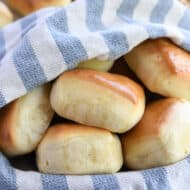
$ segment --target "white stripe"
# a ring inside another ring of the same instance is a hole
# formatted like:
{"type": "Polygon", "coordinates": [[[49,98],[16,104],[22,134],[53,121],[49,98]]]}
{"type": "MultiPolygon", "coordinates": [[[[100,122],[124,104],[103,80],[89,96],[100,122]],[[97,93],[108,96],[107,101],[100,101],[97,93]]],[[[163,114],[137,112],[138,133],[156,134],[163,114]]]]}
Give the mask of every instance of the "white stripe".
{"type": "Polygon", "coordinates": [[[43,190],[43,188],[40,174],[39,174],[35,172],[24,172],[20,170],[16,170],[16,180],[17,190],[43,190]]]}
{"type": "Polygon", "coordinates": [[[8,25],[8,26],[4,28],[4,32],[5,42],[6,42],[5,47],[6,51],[11,51],[11,49],[17,46],[17,45],[21,39],[21,35],[22,29],[20,23],[21,22],[16,22],[11,25],[8,25]]]}
{"type": "Polygon", "coordinates": [[[156,4],[157,4],[158,0],[157,1],[155,0],[149,1],[145,0],[141,0],[135,8],[133,16],[133,19],[138,20],[144,21],[145,22],[149,21],[150,17],[150,15],[156,4]]]}
{"type": "Polygon", "coordinates": [[[86,36],[81,36],[80,39],[81,42],[85,48],[87,52],[89,60],[90,59],[96,57],[101,59],[104,60],[108,59],[109,55],[109,50],[105,42],[103,37],[98,33],[93,32],[93,33],[86,34],[88,35],[88,39],[86,36]]]}
{"type": "Polygon", "coordinates": [[[178,45],[181,45],[185,38],[185,37],[182,32],[179,31],[181,30],[176,30],[176,28],[172,26],[165,26],[166,32],[166,36],[172,39],[172,41],[178,45]]]}
{"type": "Polygon", "coordinates": [[[105,12],[107,13],[104,13],[102,18],[103,22],[103,24],[107,26],[108,27],[112,27],[112,30],[118,30],[123,32],[126,36],[128,41],[127,42],[130,48],[129,51],[133,48],[138,44],[148,38],[148,34],[145,28],[142,28],[144,27],[133,24],[129,24],[116,15],[117,11],[117,10],[121,5],[122,1],[120,0],[115,0],[111,3],[105,0],[105,12]],[[106,16],[108,19],[109,17],[112,18],[112,21],[106,20],[106,16]],[[112,6],[113,3],[113,6],[117,6],[116,10],[115,10],[110,10],[114,9],[112,6]],[[113,17],[110,15],[114,15],[113,17]]]}
{"type": "Polygon", "coordinates": [[[189,163],[185,160],[182,161],[177,163],[171,166],[167,167],[166,168],[167,174],[168,172],[167,179],[168,179],[172,190],[180,190],[178,189],[185,190],[189,190],[190,186],[190,163],[189,163]]]}
{"type": "Polygon", "coordinates": [[[50,16],[51,16],[56,12],[57,8],[58,7],[54,8],[56,7],[50,7],[52,8],[49,7],[47,8],[45,8],[41,9],[35,13],[37,17],[36,23],[39,24],[40,24],[45,21],[43,20],[49,17],[50,16]]]}
{"type": "Polygon", "coordinates": [[[123,172],[116,174],[119,184],[122,190],[138,190],[136,189],[143,190],[147,190],[145,182],[142,175],[141,176],[140,172],[123,172]]]}
{"type": "Polygon", "coordinates": [[[31,31],[28,35],[32,46],[38,59],[40,64],[43,69],[48,80],[55,78],[59,74],[67,69],[67,67],[64,61],[64,59],[62,55],[47,26],[46,23],[41,24],[43,25],[37,26],[39,27],[35,30],[31,31]]]}
{"type": "Polygon", "coordinates": [[[109,55],[109,50],[105,42],[103,37],[98,33],[94,32],[93,33],[89,31],[86,22],[86,9],[85,11],[86,5],[86,1],[76,1],[74,6],[71,5],[67,7],[66,12],[66,13],[68,20],[67,20],[69,31],[70,33],[79,38],[88,55],[89,60],[90,59],[99,56],[104,56],[104,60],[105,58],[106,60],[109,55]],[[78,5],[75,4],[79,3],[78,4],[78,5]]]}
{"type": "Polygon", "coordinates": [[[148,36],[149,36],[147,32],[143,27],[135,25],[129,25],[131,24],[127,25],[126,26],[124,30],[123,28],[123,32],[126,34],[128,41],[129,47],[129,51],[139,44],[141,42],[142,42],[148,38],[148,36]]]}
{"type": "Polygon", "coordinates": [[[124,1],[120,0],[112,0],[111,2],[108,0],[106,2],[105,0],[104,8],[102,16],[102,22],[105,27],[112,27],[115,25],[113,24],[118,24],[117,15],[117,11],[119,7],[120,9],[121,3],[124,1]]]}
{"type": "Polygon", "coordinates": [[[92,178],[89,176],[66,176],[68,185],[69,188],[67,189],[72,190],[92,190],[94,189],[93,186],[92,178]]]}
{"type": "Polygon", "coordinates": [[[0,90],[2,93],[7,103],[8,102],[9,102],[25,94],[26,92],[24,85],[17,72],[15,66],[12,61],[12,53],[10,50],[3,59],[0,64],[0,90]]]}
{"type": "Polygon", "coordinates": [[[86,24],[86,1],[77,1],[73,4],[72,4],[65,9],[68,21],[67,19],[67,21],[69,29],[69,32],[73,34],[74,35],[84,34],[89,32],[89,31],[86,24]]]}
{"type": "Polygon", "coordinates": [[[182,3],[180,3],[176,1],[176,2],[173,3],[173,5],[166,16],[164,22],[164,24],[169,25],[177,26],[178,23],[182,17],[184,13],[184,7],[180,4],[182,3]]]}
{"type": "Polygon", "coordinates": [[[57,8],[55,7],[49,7],[41,9],[35,13],[38,19],[41,18],[39,19],[44,18],[45,18],[45,17],[54,13],[57,8]]]}
{"type": "Polygon", "coordinates": [[[120,18],[118,17],[116,17],[115,20],[115,22],[113,30],[119,30],[123,32],[125,34],[128,41],[127,42],[129,46],[129,51],[141,42],[142,42],[147,39],[149,35],[148,34],[146,29],[142,26],[141,26],[134,24],[129,24],[120,18]]]}

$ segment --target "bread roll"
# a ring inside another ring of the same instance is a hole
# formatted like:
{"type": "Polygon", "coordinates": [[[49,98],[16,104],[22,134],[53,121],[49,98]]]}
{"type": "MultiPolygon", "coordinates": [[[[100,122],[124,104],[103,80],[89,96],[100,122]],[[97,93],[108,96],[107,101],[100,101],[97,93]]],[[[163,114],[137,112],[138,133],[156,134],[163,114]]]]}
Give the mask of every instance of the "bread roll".
{"type": "Polygon", "coordinates": [[[12,22],[13,18],[13,16],[11,12],[6,5],[2,2],[0,2],[0,27],[2,27],[11,22],[12,22]]]}
{"type": "Polygon", "coordinates": [[[48,129],[46,134],[38,147],[37,152],[37,164],[40,171],[45,173],[58,174],[91,174],[108,173],[112,173],[116,172],[121,168],[123,161],[121,145],[120,141],[117,135],[115,135],[110,132],[106,130],[92,127],[75,124],[59,124],[48,129]]]}
{"type": "Polygon", "coordinates": [[[37,9],[45,8],[51,6],[64,6],[70,3],[72,1],[70,0],[7,0],[7,2],[11,7],[22,15],[26,15],[33,12],[39,10],[37,9]]]}
{"type": "Polygon", "coordinates": [[[114,61],[107,60],[103,61],[101,61],[97,59],[92,59],[90,60],[89,60],[82,62],[78,65],[78,68],[85,69],[90,69],[102,71],[106,71],[105,72],[110,70],[114,63],[114,61]]]}
{"type": "Polygon", "coordinates": [[[190,7],[190,0],[178,0],[185,5],[185,6],[190,7]]]}
{"type": "Polygon", "coordinates": [[[11,103],[4,108],[0,110],[0,147],[7,155],[12,156],[20,155],[28,153],[34,150],[41,139],[47,128],[53,116],[53,111],[51,108],[49,100],[50,84],[45,85],[37,88],[33,90],[26,95],[22,97],[11,103]]]}
{"type": "Polygon", "coordinates": [[[132,130],[122,136],[123,151],[125,164],[128,168],[135,169],[143,169],[155,167],[162,166],[174,163],[184,158],[190,154],[190,102],[183,99],[170,98],[168,99],[160,100],[153,103],[147,106],[145,113],[141,121],[132,130]]]}
{"type": "Polygon", "coordinates": [[[145,99],[143,89],[136,83],[126,77],[98,71],[83,69],[78,69],[70,71],[64,73],[57,79],[52,88],[50,99],[51,104],[53,109],[61,116],[79,123],[91,126],[100,127],[108,129],[113,132],[121,133],[126,131],[133,127],[140,119],[143,115],[145,104],[145,99]]]}
{"type": "Polygon", "coordinates": [[[149,90],[167,97],[173,97],[184,98],[190,101],[190,54],[184,50],[181,49],[172,43],[168,40],[164,39],[157,39],[155,40],[148,40],[143,43],[135,48],[125,56],[125,58],[130,67],[142,81],[149,90]]]}

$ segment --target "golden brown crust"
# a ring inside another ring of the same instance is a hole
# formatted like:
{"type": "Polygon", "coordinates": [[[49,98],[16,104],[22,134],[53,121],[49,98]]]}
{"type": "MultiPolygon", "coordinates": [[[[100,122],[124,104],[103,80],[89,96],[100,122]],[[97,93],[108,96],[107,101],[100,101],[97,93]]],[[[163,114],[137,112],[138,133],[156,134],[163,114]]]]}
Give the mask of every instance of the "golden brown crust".
{"type": "Polygon", "coordinates": [[[124,134],[121,139],[122,140],[123,152],[125,163],[128,168],[135,169],[144,169],[166,165],[176,162],[186,157],[190,152],[190,143],[188,133],[189,135],[190,130],[189,126],[190,122],[189,116],[190,110],[190,105],[188,101],[184,99],[173,98],[163,99],[164,100],[157,101],[147,106],[143,117],[139,123],[128,133],[124,134]]]}
{"type": "Polygon", "coordinates": [[[65,72],[60,78],[61,81],[61,78],[70,77],[74,77],[78,78],[82,80],[89,81],[93,82],[102,87],[107,88],[115,92],[124,97],[126,97],[134,104],[136,104],[139,98],[140,96],[140,98],[144,96],[143,91],[143,89],[138,84],[126,77],[120,75],[107,73],[103,72],[86,69],[78,69],[67,72],[65,72]]]}
{"type": "Polygon", "coordinates": [[[85,125],[94,126],[108,129],[113,132],[121,133],[126,131],[133,127],[140,119],[144,113],[145,99],[144,92],[142,88],[136,83],[132,81],[126,77],[109,73],[85,69],[78,69],[69,71],[62,74],[56,81],[53,85],[51,92],[50,98],[50,102],[52,107],[58,115],[63,117],[85,125]]]}
{"type": "Polygon", "coordinates": [[[151,137],[152,136],[159,135],[163,125],[168,116],[171,112],[172,109],[176,109],[175,106],[178,103],[183,101],[183,99],[173,98],[167,98],[169,99],[164,99],[151,103],[147,106],[143,117],[137,125],[130,131],[122,136],[122,142],[125,143],[125,139],[127,142],[129,138],[132,139],[139,139],[143,136],[151,137]]]}
{"type": "Polygon", "coordinates": [[[154,40],[148,40],[143,43],[135,48],[125,56],[125,58],[131,69],[135,72],[138,77],[151,92],[157,93],[166,97],[171,97],[184,98],[190,101],[190,93],[189,89],[190,85],[190,54],[184,50],[175,45],[166,39],[158,39],[154,40]]]}
{"type": "Polygon", "coordinates": [[[140,46],[142,46],[144,50],[144,51],[155,54],[159,53],[161,57],[165,58],[163,63],[163,59],[158,59],[158,64],[166,64],[166,65],[171,73],[177,74],[180,75],[189,74],[190,72],[190,54],[184,50],[180,48],[168,40],[166,39],[158,39],[154,40],[148,40],[141,44],[140,46]]]}
{"type": "Polygon", "coordinates": [[[190,7],[190,0],[178,0],[186,6],[190,7]]]}
{"type": "Polygon", "coordinates": [[[162,125],[162,123],[164,123],[167,117],[170,113],[173,108],[175,109],[175,104],[179,102],[179,101],[183,101],[183,100],[176,98],[169,98],[167,99],[161,100],[151,103],[147,106],[143,117],[139,123],[130,131],[129,130],[128,134],[130,137],[131,138],[140,138],[142,135],[143,133],[143,136],[147,136],[158,135],[160,132],[162,125]]]}
{"type": "Polygon", "coordinates": [[[69,3],[70,2],[72,1],[68,0],[23,0],[25,1],[21,0],[7,0],[7,1],[10,6],[21,14],[24,15],[26,15],[41,8],[44,8],[50,6],[63,6],[69,3]]]}
{"type": "Polygon", "coordinates": [[[15,101],[9,104],[5,107],[0,110],[0,147],[4,149],[8,149],[5,147],[14,147],[15,144],[13,135],[14,131],[14,129],[12,129],[12,123],[15,123],[16,121],[15,112],[17,105],[17,101],[15,101]]]}
{"type": "Polygon", "coordinates": [[[67,136],[67,137],[71,135],[72,137],[75,134],[79,135],[92,134],[97,134],[97,133],[102,135],[104,133],[106,135],[110,134],[112,133],[105,129],[95,128],[97,127],[92,127],[80,124],[72,124],[67,123],[63,124],[57,124],[53,126],[51,126],[48,130],[46,134],[46,138],[49,138],[56,139],[60,137],[67,136]]]}

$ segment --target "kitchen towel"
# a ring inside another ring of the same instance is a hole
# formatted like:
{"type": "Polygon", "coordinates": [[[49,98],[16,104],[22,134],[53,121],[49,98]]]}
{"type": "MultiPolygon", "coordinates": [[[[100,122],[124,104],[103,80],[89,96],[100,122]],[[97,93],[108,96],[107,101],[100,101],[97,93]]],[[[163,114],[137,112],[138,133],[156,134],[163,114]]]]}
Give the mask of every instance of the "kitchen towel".
{"type": "MultiPolygon", "coordinates": [[[[46,8],[21,19],[7,26],[0,30],[0,107],[4,106],[11,101],[25,94],[33,88],[52,80],[65,71],[76,67],[79,62],[89,59],[94,58],[102,60],[107,59],[114,60],[125,54],[146,39],[153,39],[161,37],[168,37],[176,44],[190,52],[190,10],[175,0],[78,0],[63,8],[46,8]]],[[[190,184],[190,158],[189,158],[170,166],[141,171],[129,172],[123,172],[111,175],[68,176],[62,175],[47,175],[34,172],[28,172],[19,170],[12,167],[4,155],[0,153],[0,189],[5,190],[13,190],[17,189],[24,190],[47,190],[51,189],[58,190],[138,190],[148,189],[153,190],[157,189],[164,190],[176,189],[189,190],[190,184]]]]}

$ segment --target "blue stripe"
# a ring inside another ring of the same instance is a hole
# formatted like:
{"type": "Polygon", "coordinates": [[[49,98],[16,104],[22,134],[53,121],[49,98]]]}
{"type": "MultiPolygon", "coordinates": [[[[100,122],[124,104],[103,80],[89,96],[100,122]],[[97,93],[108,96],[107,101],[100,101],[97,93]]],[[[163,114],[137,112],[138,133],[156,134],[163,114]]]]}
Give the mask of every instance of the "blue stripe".
{"type": "Polygon", "coordinates": [[[37,17],[38,16],[34,13],[22,19],[20,23],[21,25],[22,31],[21,35],[22,37],[32,28],[36,25],[37,17]]]}
{"type": "Polygon", "coordinates": [[[178,26],[185,29],[190,30],[190,9],[187,8],[187,10],[186,8],[183,16],[180,20],[178,24],[178,26]]]}
{"type": "Polygon", "coordinates": [[[94,190],[120,190],[120,187],[117,179],[116,176],[112,175],[92,175],[91,177],[93,182],[94,190]]]}
{"type": "Polygon", "coordinates": [[[24,38],[20,46],[14,51],[13,56],[13,61],[15,65],[17,71],[19,75],[22,80],[25,87],[28,91],[37,86],[47,81],[47,79],[41,66],[36,56],[29,40],[27,37],[24,37],[24,38]]]}
{"type": "Polygon", "coordinates": [[[86,0],[86,22],[88,26],[89,30],[93,31],[102,30],[104,29],[104,25],[102,24],[101,19],[103,11],[105,0],[98,1],[96,0],[86,0]]]}
{"type": "Polygon", "coordinates": [[[142,174],[146,184],[147,188],[147,189],[154,190],[171,190],[171,186],[170,185],[167,177],[167,173],[165,169],[163,168],[153,168],[155,169],[146,170],[142,171],[142,174]]]}
{"type": "Polygon", "coordinates": [[[117,15],[122,19],[126,21],[128,21],[128,19],[133,17],[133,14],[135,9],[139,2],[139,0],[123,0],[123,1],[120,6],[118,10],[117,11],[117,15]]]}
{"type": "Polygon", "coordinates": [[[4,56],[6,52],[5,45],[5,43],[4,34],[2,30],[0,30],[0,62],[1,60],[4,56]]]}
{"type": "Polygon", "coordinates": [[[47,24],[50,31],[65,61],[68,66],[68,69],[71,69],[75,67],[76,65],[76,63],[78,63],[87,59],[88,59],[88,56],[86,51],[79,39],[74,36],[73,36],[70,34],[68,34],[69,32],[67,21],[67,18],[64,9],[62,9],[62,11],[58,13],[59,15],[51,17],[52,18],[48,20],[47,24]]]}
{"type": "MultiPolygon", "coordinates": [[[[149,35],[149,38],[153,38],[152,39],[161,37],[166,36],[166,31],[163,25],[164,24],[154,23],[150,24],[150,23],[147,24],[140,21],[130,19],[133,17],[134,10],[138,4],[139,2],[139,0],[135,0],[133,1],[123,1],[123,2],[117,12],[117,14],[118,16],[129,24],[136,25],[144,27],[149,35]]],[[[158,3],[154,9],[151,14],[150,20],[153,22],[163,22],[168,10],[171,8],[172,4],[167,2],[172,2],[174,1],[170,0],[166,2],[164,0],[160,0],[162,1],[162,3],[161,4],[159,0],[158,3]],[[163,11],[159,11],[162,10],[163,8],[163,11]],[[164,3],[164,7],[163,5],[164,3]]]]}
{"type": "Polygon", "coordinates": [[[189,51],[190,49],[190,43],[188,42],[185,41],[187,40],[184,40],[181,45],[185,50],[189,51]]]}
{"type": "MultiPolygon", "coordinates": [[[[135,0],[135,1],[123,1],[123,2],[120,8],[117,12],[117,15],[127,23],[133,25],[141,26],[146,29],[147,33],[149,34],[149,38],[151,38],[153,39],[166,36],[166,29],[165,29],[163,24],[155,23],[145,23],[139,20],[134,20],[130,18],[134,15],[133,14],[134,10],[137,5],[139,1],[135,0]],[[127,6],[128,7],[130,7],[130,6],[132,7],[128,10],[127,6]],[[131,5],[127,3],[131,2],[131,5]],[[126,10],[130,12],[128,12],[126,14],[126,10]]],[[[163,13],[162,18],[162,19],[160,17],[160,22],[163,19],[164,19],[165,15],[163,13]]],[[[156,19],[154,15],[152,15],[152,18],[153,20],[156,19]]]]}
{"type": "Polygon", "coordinates": [[[0,173],[0,189],[3,190],[15,190],[17,189],[16,180],[16,174],[14,169],[12,168],[11,167],[8,161],[2,154],[1,152],[0,154],[0,168],[1,166],[0,173]]]}
{"type": "Polygon", "coordinates": [[[149,35],[149,38],[153,39],[166,36],[166,31],[163,25],[159,24],[151,24],[153,25],[147,24],[149,25],[145,25],[146,30],[149,35]]]}
{"type": "Polygon", "coordinates": [[[105,42],[109,49],[109,59],[111,59],[112,60],[117,58],[121,56],[126,53],[129,47],[127,40],[127,39],[126,35],[122,32],[118,31],[114,31],[112,32],[104,32],[103,35],[105,42]]]}
{"type": "Polygon", "coordinates": [[[2,93],[1,92],[0,90],[0,108],[4,106],[6,103],[5,99],[2,93]]]}
{"type": "Polygon", "coordinates": [[[66,177],[63,175],[49,175],[41,174],[41,178],[43,187],[44,190],[67,190],[69,189],[68,186],[66,177]]]}
{"type": "Polygon", "coordinates": [[[56,30],[61,32],[59,33],[68,33],[69,29],[68,30],[67,18],[66,13],[64,9],[60,8],[61,9],[56,9],[56,11],[52,16],[48,18],[47,22],[47,26],[48,24],[50,28],[51,27],[52,30],[56,30]]]}
{"type": "Polygon", "coordinates": [[[190,155],[187,157],[186,158],[187,162],[190,163],[190,155]]]}
{"type": "Polygon", "coordinates": [[[173,3],[173,0],[159,0],[157,4],[155,6],[151,13],[150,18],[150,20],[151,22],[162,23],[164,22],[165,17],[173,5],[174,1],[173,3]]]}

